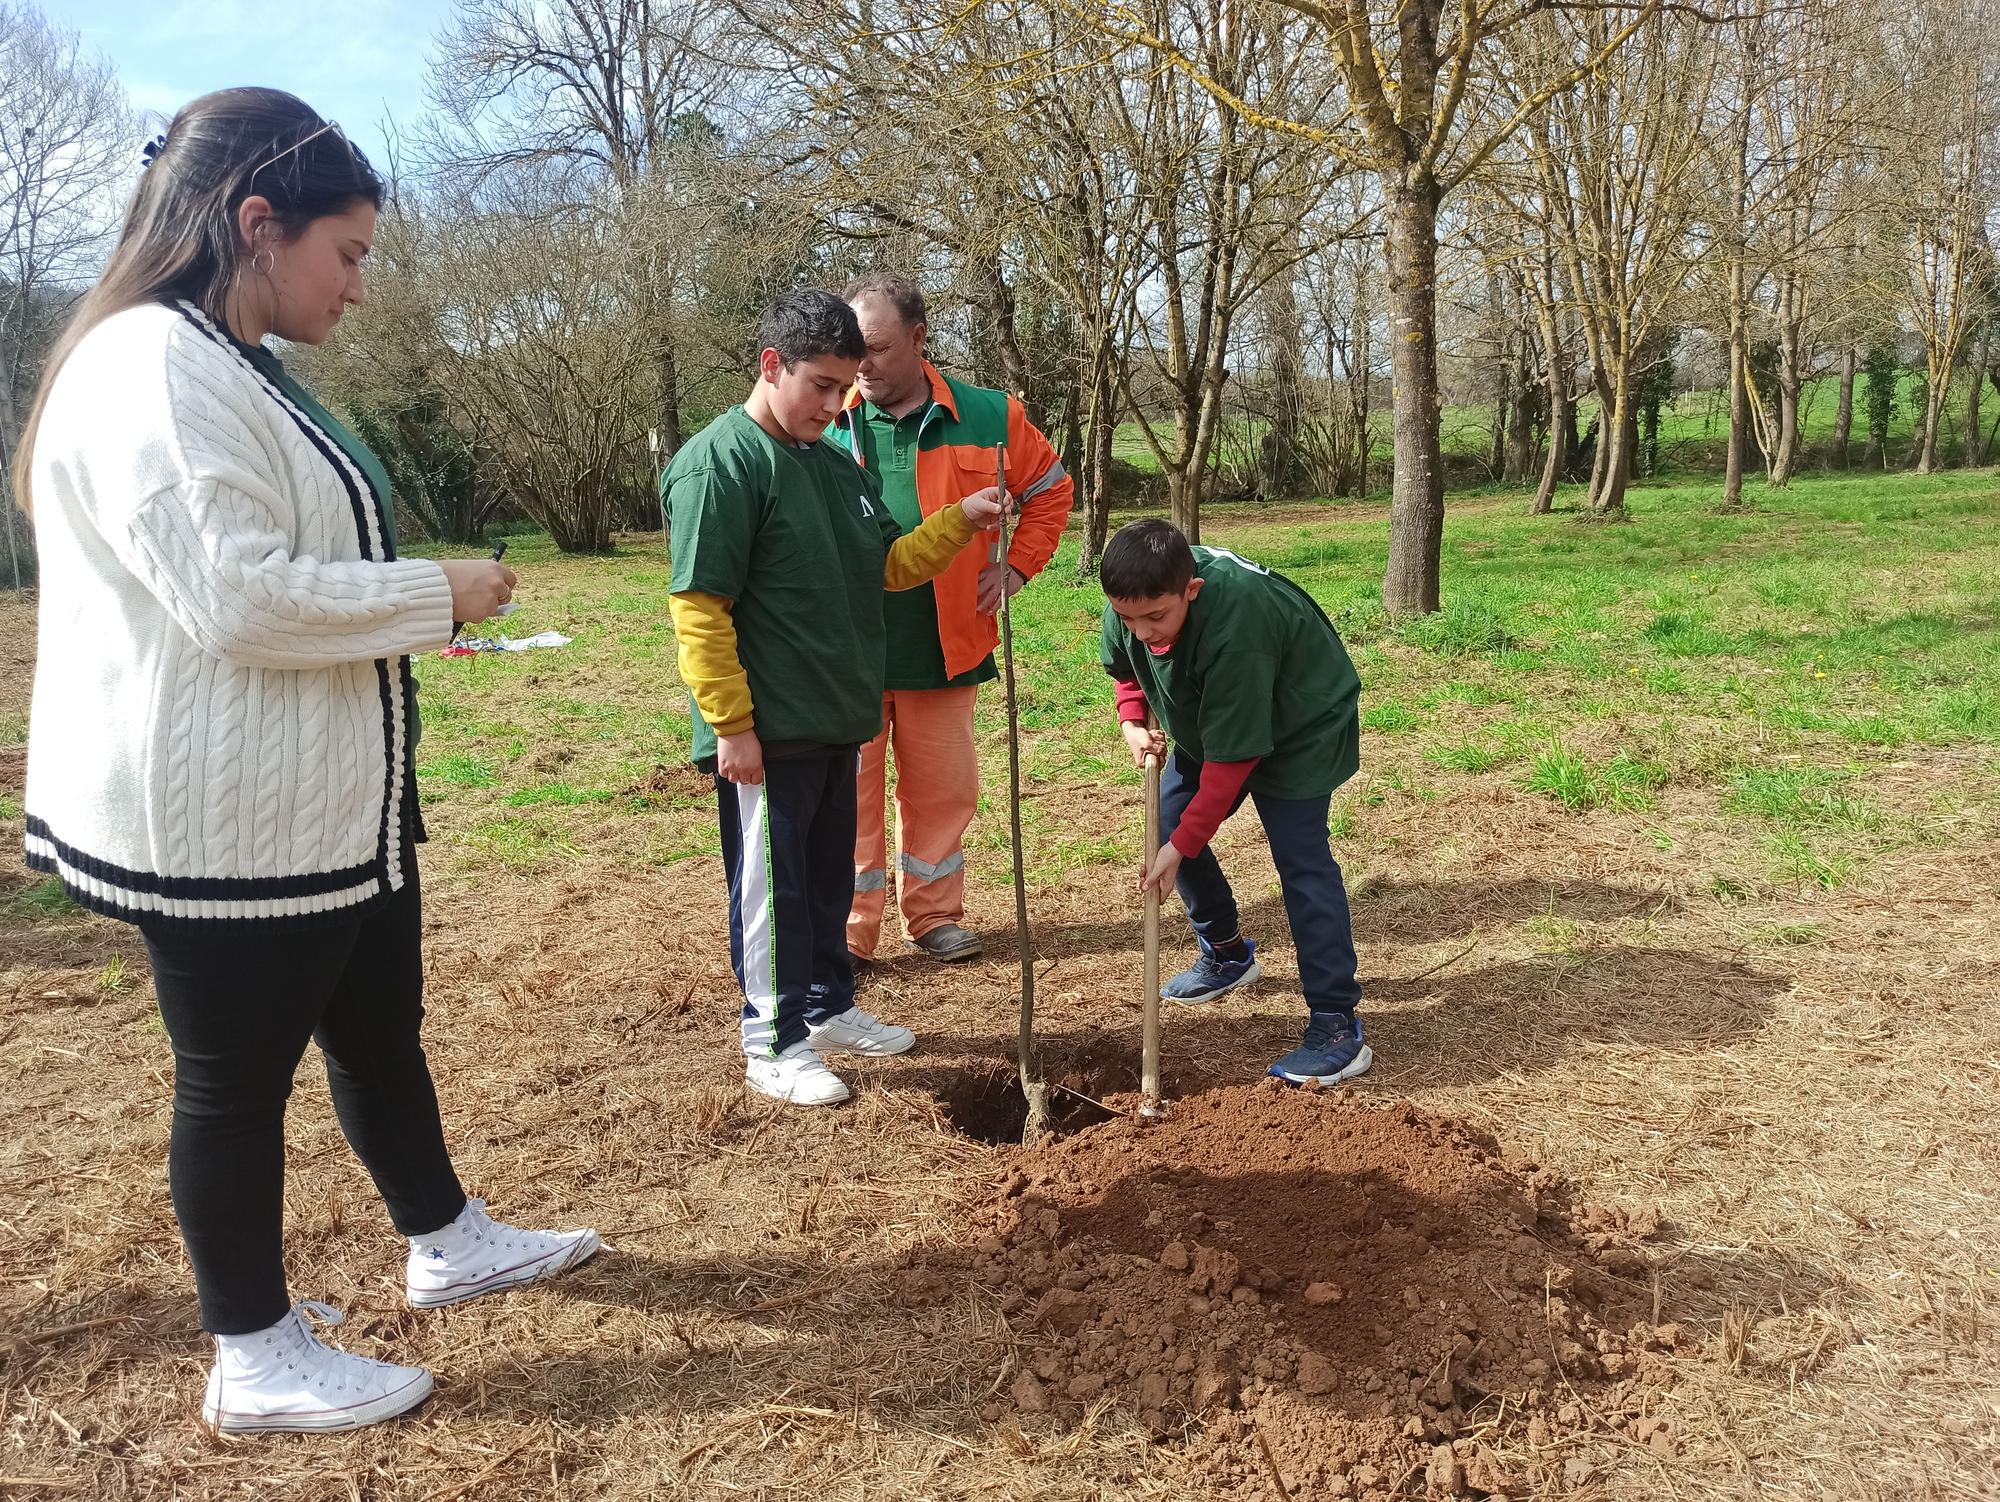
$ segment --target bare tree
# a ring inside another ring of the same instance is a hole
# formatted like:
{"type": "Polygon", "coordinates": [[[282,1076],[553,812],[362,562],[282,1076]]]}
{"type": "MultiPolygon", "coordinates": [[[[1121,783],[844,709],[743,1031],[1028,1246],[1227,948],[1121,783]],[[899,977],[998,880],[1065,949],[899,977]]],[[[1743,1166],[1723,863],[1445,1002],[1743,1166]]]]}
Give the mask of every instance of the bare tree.
{"type": "Polygon", "coordinates": [[[628,231],[645,230],[649,252],[629,266],[634,294],[630,310],[651,347],[656,426],[664,454],[672,454],[684,437],[679,312],[685,307],[688,266],[697,246],[670,231],[688,196],[703,185],[714,131],[708,115],[724,101],[730,51],[723,7],[698,0],[461,0],[456,18],[441,34],[430,71],[434,115],[420,143],[432,170],[476,178],[511,166],[560,166],[575,198],[548,206],[558,216],[610,200],[628,231]],[[645,226],[641,208],[659,217],[645,226]]]}
{"type": "Polygon", "coordinates": [[[1301,136],[1337,159],[1375,176],[1383,198],[1394,397],[1395,468],[1389,559],[1383,587],[1384,604],[1395,615],[1431,612],[1439,608],[1443,478],[1436,314],[1438,223],[1442,203],[1547,102],[1594,71],[1653,19],[1661,0],[1643,0],[1592,32],[1589,45],[1523,97],[1502,103],[1495,84],[1507,72],[1494,44],[1542,12],[1542,6],[1507,0],[1345,0],[1274,0],[1312,22],[1333,60],[1345,90],[1340,109],[1306,117],[1284,114],[1239,93],[1170,37],[1130,24],[1106,21],[1107,28],[1155,49],[1243,119],[1261,128],[1301,136]]]}
{"type": "Polygon", "coordinates": [[[1900,83],[1899,114],[1883,142],[1894,167],[1878,176],[1888,221],[1906,245],[1899,280],[1903,315],[1924,345],[1925,407],[1917,418],[1913,463],[1918,473],[1929,473],[1942,463],[1941,432],[1953,377],[1977,317],[1981,291],[1991,273],[1992,254],[1984,228],[1992,193],[1990,137],[1995,121],[1985,13],[1974,4],[1944,3],[1896,17],[1885,38],[1885,62],[1900,83]]]}
{"type": "MultiPolygon", "coordinates": [[[[1719,72],[1719,55],[1700,24],[1667,16],[1589,75],[1550,97],[1530,118],[1529,157],[1559,233],[1557,243],[1593,365],[1600,405],[1600,429],[1589,504],[1601,513],[1621,510],[1634,463],[1637,428],[1634,392],[1699,248],[1689,232],[1702,205],[1697,188],[1707,155],[1702,132],[1719,72]]],[[[1532,80],[1539,66],[1560,68],[1579,46],[1560,34],[1578,28],[1583,49],[1602,54],[1610,20],[1603,12],[1586,10],[1573,17],[1553,15],[1515,34],[1520,74],[1532,80]]]]}
{"type": "MultiPolygon", "coordinates": [[[[9,469],[42,353],[59,328],[72,299],[89,282],[117,227],[119,187],[139,165],[139,141],[125,95],[107,61],[85,53],[75,32],[59,27],[31,7],[0,0],[0,487],[9,469]]],[[[8,494],[0,496],[13,584],[19,587],[28,530],[8,494]]]]}

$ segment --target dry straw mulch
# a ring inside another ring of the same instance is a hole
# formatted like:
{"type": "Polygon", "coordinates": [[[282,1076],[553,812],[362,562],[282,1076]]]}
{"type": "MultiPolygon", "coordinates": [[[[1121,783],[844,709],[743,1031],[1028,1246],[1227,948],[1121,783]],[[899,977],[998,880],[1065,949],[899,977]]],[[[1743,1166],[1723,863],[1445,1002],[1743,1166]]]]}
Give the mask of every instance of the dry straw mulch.
{"type": "MultiPolygon", "coordinates": [[[[294,1289],[344,1306],[350,1347],[433,1366],[440,1390],[415,1419],[350,1436],[218,1443],[193,1423],[207,1357],[164,1187],[170,1066],[134,933],[96,920],[12,921],[0,945],[0,1496],[284,1499],[1162,1497],[1317,1495],[1370,1489],[1337,1455],[1256,1443],[1257,1402],[1155,1409],[1117,1395],[1024,1412],[1018,1378],[1069,1352],[982,1244],[1036,1165],[967,1134],[991,1121],[982,1087],[1013,1034],[1013,968],[1004,956],[951,972],[899,955],[869,973],[863,1002],[923,1033],[916,1055],[852,1067],[857,1102],[834,1113],[788,1112],[740,1091],[714,861],[646,867],[621,850],[615,820],[578,833],[587,857],[518,875],[459,846],[447,803],[428,854],[430,1046],[463,1176],[500,1214],[541,1224],[597,1223],[618,1248],[566,1282],[421,1318],[399,1305],[399,1250],[307,1064],[292,1109],[288,1234],[294,1289]]],[[[1753,833],[1720,818],[1712,790],[1674,790],[1651,815],[1567,816],[1492,777],[1380,809],[1354,873],[1376,1071],[1354,1093],[1361,1105],[1413,1104],[1562,1177],[1622,1225],[1659,1225],[1624,1251],[1619,1285],[1686,1334],[1636,1406],[1602,1384],[1550,1385],[1546,1420],[1457,1392],[1451,1423],[1491,1453],[1492,1470],[1432,1463],[1452,1433],[1421,1434],[1425,1465],[1371,1484],[1407,1497],[1509,1475],[1545,1496],[1712,1498],[1992,1497],[2000,1480],[2000,1255],[1993,1232],[2000,1168],[2000,877],[1992,769],[1975,758],[1908,752],[1873,775],[1869,794],[1891,817],[1921,822],[1943,792],[1985,791],[1984,808],[1827,893],[1765,885],[1753,833]]],[[[1096,865],[1047,884],[1035,903],[1049,1056],[1092,1093],[1129,1089],[1137,1036],[1138,926],[1122,868],[1096,865]]],[[[1247,997],[1167,1019],[1168,1081],[1175,1095],[1245,1086],[1293,1039],[1299,1005],[1272,874],[1249,828],[1222,840],[1272,977],[1247,997]]],[[[1061,828],[1118,832],[1132,813],[1087,787],[1038,800],[1061,828]]],[[[1003,933],[1009,896],[985,853],[972,918],[1003,933]]],[[[1336,1404],[1349,1386],[1299,1395],[1294,1353],[1282,1404],[1336,1404]]],[[[1413,1340],[1384,1306],[1385,1351],[1413,1340]]]]}

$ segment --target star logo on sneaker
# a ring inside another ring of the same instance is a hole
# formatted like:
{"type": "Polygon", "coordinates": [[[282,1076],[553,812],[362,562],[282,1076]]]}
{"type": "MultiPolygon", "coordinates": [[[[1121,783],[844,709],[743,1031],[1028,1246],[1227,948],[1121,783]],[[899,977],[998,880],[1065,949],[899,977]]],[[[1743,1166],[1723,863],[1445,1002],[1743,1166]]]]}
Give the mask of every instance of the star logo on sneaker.
{"type": "Polygon", "coordinates": [[[432,1245],[425,1252],[426,1257],[434,1261],[447,1261],[447,1253],[441,1245],[432,1245]]]}

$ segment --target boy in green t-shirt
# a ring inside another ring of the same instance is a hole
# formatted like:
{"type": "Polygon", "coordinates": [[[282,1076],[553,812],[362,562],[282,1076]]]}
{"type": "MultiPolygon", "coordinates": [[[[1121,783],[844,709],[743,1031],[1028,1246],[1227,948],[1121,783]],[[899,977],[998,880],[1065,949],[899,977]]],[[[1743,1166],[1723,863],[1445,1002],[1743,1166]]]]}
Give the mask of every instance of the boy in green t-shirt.
{"type": "Polygon", "coordinates": [[[1186,1004],[1206,1003],[1261,975],[1254,944],[1239,932],[1237,902],[1208,842],[1246,797],[1254,801],[1278,870],[1309,1014],[1302,1045],[1271,1065],[1269,1074],[1294,1083],[1330,1083],[1364,1074],[1373,1060],[1354,1010],[1361,999],[1347,894],[1327,837],[1330,794],[1358,769],[1358,678],[1338,635],[1315,601],[1290,580],[1224,549],[1194,547],[1164,520],[1127,524],[1107,544],[1099,569],[1107,600],[1102,622],[1102,663],[1115,680],[1120,727],[1137,763],[1161,755],[1161,848],[1140,889],[1178,889],[1201,945],[1197,963],[1162,986],[1162,997],[1186,1004]],[[1148,708],[1165,730],[1148,728],[1148,708]]]}
{"type": "Polygon", "coordinates": [[[715,777],[729,903],[731,960],[745,997],[740,1030],[749,1086],[773,1098],[814,1106],[848,1099],[848,1087],[821,1062],[821,1050],[880,1056],[906,1052],[916,1037],[857,1008],[844,932],[851,900],[858,748],[880,732],[884,666],[883,591],[912,588],[942,571],[976,532],[998,526],[1004,501],[992,486],[936,513],[906,537],[889,514],[875,478],[820,436],[839,410],[866,350],[854,313],[832,293],[799,290],[767,307],[758,328],[759,374],[746,403],[721,415],[677,453],[661,482],[672,547],[670,598],[680,671],[693,702],[693,760],[715,777]]]}

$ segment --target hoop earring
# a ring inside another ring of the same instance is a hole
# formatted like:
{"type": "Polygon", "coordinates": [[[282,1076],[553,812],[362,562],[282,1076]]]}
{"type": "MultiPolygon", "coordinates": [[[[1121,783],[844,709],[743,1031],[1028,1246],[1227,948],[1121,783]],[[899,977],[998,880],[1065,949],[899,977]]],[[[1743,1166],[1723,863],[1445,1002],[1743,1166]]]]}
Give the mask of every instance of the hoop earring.
{"type": "Polygon", "coordinates": [[[272,248],[265,246],[255,253],[250,262],[251,269],[258,274],[267,277],[274,271],[275,260],[272,248]]]}

